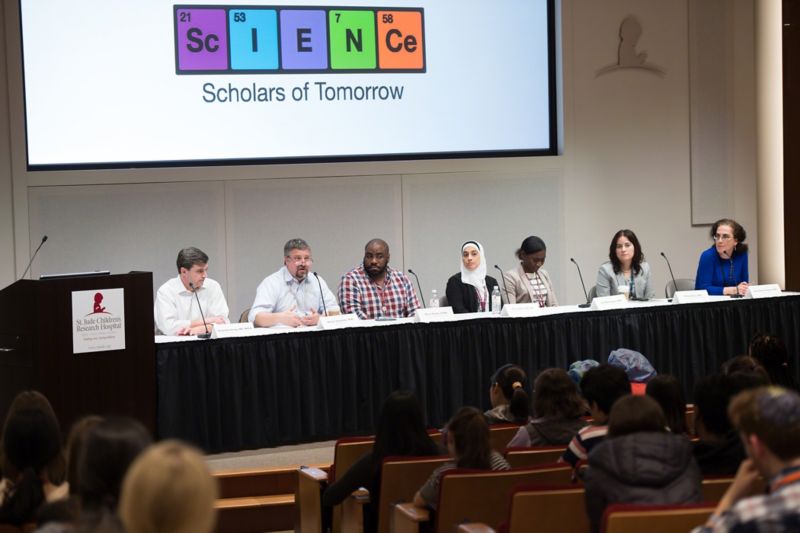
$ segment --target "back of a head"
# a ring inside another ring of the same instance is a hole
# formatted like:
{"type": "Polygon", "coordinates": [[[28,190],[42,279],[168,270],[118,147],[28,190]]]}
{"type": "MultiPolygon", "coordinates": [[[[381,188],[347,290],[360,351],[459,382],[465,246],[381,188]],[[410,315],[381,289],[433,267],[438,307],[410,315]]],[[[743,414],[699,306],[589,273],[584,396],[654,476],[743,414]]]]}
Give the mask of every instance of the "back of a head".
{"type": "Polygon", "coordinates": [[[53,419],[40,410],[22,409],[13,413],[6,421],[3,437],[3,443],[6,460],[18,474],[15,480],[15,490],[6,499],[0,507],[0,523],[22,524],[32,520],[36,510],[44,501],[44,492],[41,479],[47,466],[61,451],[59,430],[53,419]]]}
{"type": "Polygon", "coordinates": [[[534,382],[533,404],[535,416],[541,418],[564,419],[573,419],[585,414],[585,405],[579,394],[577,386],[565,370],[558,368],[549,368],[539,373],[534,382]]]}
{"type": "Polygon", "coordinates": [[[772,386],[746,390],[736,395],[731,401],[728,412],[732,424],[741,432],[747,436],[754,435],[779,459],[786,462],[800,458],[800,396],[795,392],[781,387],[772,386]]]}
{"type": "Polygon", "coordinates": [[[751,341],[749,347],[749,354],[759,362],[764,368],[772,384],[791,389],[796,391],[800,391],[800,387],[792,374],[789,364],[789,357],[787,348],[781,339],[773,335],[765,334],[757,334],[751,341]]]}
{"type": "Polygon", "coordinates": [[[580,385],[582,394],[590,406],[593,402],[597,404],[598,408],[606,414],[610,413],[612,405],[620,398],[629,394],[631,390],[627,375],[623,369],[607,364],[602,364],[588,370],[582,377],[580,385]]]}
{"type": "MultiPolygon", "coordinates": [[[[33,390],[27,390],[17,394],[9,407],[3,429],[3,435],[5,431],[5,426],[13,414],[21,410],[35,410],[40,412],[50,419],[58,430],[59,442],[61,438],[60,426],[54,410],[48,399],[40,392],[33,390]]],[[[47,475],[50,482],[57,485],[62,483],[66,477],[66,461],[63,453],[59,452],[47,466],[47,475]]],[[[17,473],[12,465],[5,459],[5,455],[2,451],[2,443],[0,443],[0,469],[6,477],[15,477],[17,473]]]]}
{"type": "Polygon", "coordinates": [[[527,390],[527,376],[524,370],[518,365],[509,363],[498,368],[491,378],[492,385],[497,384],[500,388],[504,397],[508,401],[509,411],[513,416],[515,421],[521,423],[525,423],[531,414],[530,399],[527,390]]]}
{"type": "Polygon", "coordinates": [[[141,454],[133,463],[124,479],[119,507],[119,513],[128,533],[209,533],[214,529],[216,513],[214,503],[218,496],[218,488],[201,455],[196,449],[174,440],[168,440],[152,446],[141,454]]]}
{"type": "Polygon", "coordinates": [[[117,505],[122,481],[128,468],[133,461],[152,441],[148,431],[138,421],[124,417],[109,417],[96,425],[88,431],[83,449],[79,459],[77,475],[81,500],[84,507],[89,509],[114,511],[117,505]]]}
{"type": "Polygon", "coordinates": [[[646,395],[656,400],[661,407],[666,419],[667,425],[673,433],[679,434],[683,434],[687,433],[686,420],[686,403],[683,392],[683,387],[677,378],[671,375],[663,374],[655,377],[648,382],[646,390],[646,395]]]}
{"type": "Polygon", "coordinates": [[[78,482],[78,463],[89,431],[103,420],[100,416],[90,415],[82,418],[74,423],[71,428],[67,440],[67,480],[69,484],[70,494],[77,494],[79,485],[78,482]]]}
{"type": "Polygon", "coordinates": [[[694,402],[697,419],[701,422],[708,432],[721,437],[728,433],[732,428],[727,413],[727,409],[731,394],[730,382],[724,374],[714,374],[705,377],[696,382],[694,389],[694,402]]]}
{"type": "Polygon", "coordinates": [[[373,448],[373,455],[377,468],[381,463],[382,459],[388,456],[417,455],[426,455],[436,453],[436,448],[426,431],[424,415],[417,397],[411,391],[393,391],[384,402],[377,425],[375,444],[373,448]]]}
{"type": "Polygon", "coordinates": [[[485,417],[479,410],[473,407],[462,407],[453,417],[447,425],[449,436],[452,439],[458,466],[464,468],[489,469],[490,465],[490,458],[491,448],[489,434],[489,427],[485,417]]]}
{"type": "Polygon", "coordinates": [[[609,415],[608,437],[617,437],[640,432],[666,432],[666,419],[660,405],[652,397],[628,395],[615,402],[609,415]]]}

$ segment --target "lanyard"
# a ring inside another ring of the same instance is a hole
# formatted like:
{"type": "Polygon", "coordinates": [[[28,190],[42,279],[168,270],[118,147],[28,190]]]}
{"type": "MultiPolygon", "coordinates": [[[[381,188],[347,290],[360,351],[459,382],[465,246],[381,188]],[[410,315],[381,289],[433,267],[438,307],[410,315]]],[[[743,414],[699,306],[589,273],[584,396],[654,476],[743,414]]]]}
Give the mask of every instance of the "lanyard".
{"type": "Polygon", "coordinates": [[[735,286],[736,284],[734,281],[734,264],[732,256],[729,260],[730,264],[729,275],[728,279],[726,280],[723,268],[723,264],[724,260],[720,259],[718,263],[723,283],[723,286],[730,286],[726,284],[729,280],[731,282],[731,286],[735,286]]]}
{"type": "Polygon", "coordinates": [[[800,480],[800,470],[795,470],[795,471],[785,475],[771,484],[770,491],[771,493],[787,485],[791,484],[800,480]]]}

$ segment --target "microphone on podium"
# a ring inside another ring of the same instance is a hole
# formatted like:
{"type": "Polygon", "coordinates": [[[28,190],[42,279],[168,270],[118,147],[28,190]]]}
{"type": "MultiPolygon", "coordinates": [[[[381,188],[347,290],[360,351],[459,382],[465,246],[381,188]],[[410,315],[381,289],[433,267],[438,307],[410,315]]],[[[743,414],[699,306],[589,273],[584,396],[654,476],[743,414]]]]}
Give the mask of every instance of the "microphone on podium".
{"type": "Polygon", "coordinates": [[[40,243],[32,256],[25,270],[22,275],[19,279],[24,279],[32,265],[33,261],[45,242],[47,241],[48,237],[46,234],[42,238],[40,243]]]}
{"type": "MultiPolygon", "coordinates": [[[[674,289],[673,294],[678,291],[677,283],[675,279],[671,265],[667,257],[663,251],[659,253],[665,260],[668,266],[668,267],[673,284],[674,289]]],[[[672,302],[672,298],[668,298],[668,301],[672,302]]]]}
{"type": "Polygon", "coordinates": [[[208,330],[208,326],[205,320],[204,316],[200,302],[199,297],[196,291],[196,288],[193,282],[189,282],[189,286],[192,290],[195,295],[203,322],[205,330],[205,333],[197,334],[196,336],[202,339],[206,339],[210,338],[211,334],[208,330]]]}
{"type": "Polygon", "coordinates": [[[496,263],[494,266],[495,270],[496,269],[500,272],[501,276],[501,280],[503,284],[504,290],[506,294],[507,298],[507,303],[511,303],[510,300],[510,294],[507,288],[507,287],[503,271],[502,270],[496,263]]]}
{"type": "Polygon", "coordinates": [[[577,262],[574,258],[570,258],[570,261],[574,263],[578,271],[579,276],[586,301],[584,304],[579,304],[578,307],[581,308],[585,308],[590,307],[591,303],[588,296],[585,285],[580,268],[577,262]]]}
{"type": "Polygon", "coordinates": [[[312,273],[315,277],[318,283],[320,294],[320,298],[321,298],[324,316],[328,316],[326,305],[324,299],[324,295],[322,289],[320,278],[316,271],[312,273]]]}
{"type": "Polygon", "coordinates": [[[410,268],[407,271],[415,277],[420,295],[421,303],[422,301],[423,308],[427,308],[426,304],[425,303],[424,292],[423,294],[421,286],[418,275],[410,268]]]}

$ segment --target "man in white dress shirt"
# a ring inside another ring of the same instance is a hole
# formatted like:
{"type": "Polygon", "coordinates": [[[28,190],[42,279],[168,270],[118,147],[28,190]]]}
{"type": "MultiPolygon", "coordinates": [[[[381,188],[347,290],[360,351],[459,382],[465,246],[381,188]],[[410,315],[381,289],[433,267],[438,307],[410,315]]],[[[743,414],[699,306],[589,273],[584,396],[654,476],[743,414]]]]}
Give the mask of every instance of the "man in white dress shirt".
{"type": "Polygon", "coordinates": [[[247,319],[258,327],[270,327],[280,324],[291,327],[314,325],[318,323],[320,315],[326,311],[339,310],[336,299],[323,279],[312,272],[312,260],[310,246],[302,239],[291,239],[284,245],[284,267],[264,279],[258,287],[256,297],[247,319]]]}
{"type": "Polygon", "coordinates": [[[207,332],[201,316],[201,310],[198,306],[198,299],[210,333],[211,323],[228,323],[229,309],[219,283],[208,277],[208,256],[198,248],[189,247],[181,250],[177,258],[178,276],[169,280],[158,289],[154,308],[155,322],[158,333],[166,335],[195,335],[207,332]]]}

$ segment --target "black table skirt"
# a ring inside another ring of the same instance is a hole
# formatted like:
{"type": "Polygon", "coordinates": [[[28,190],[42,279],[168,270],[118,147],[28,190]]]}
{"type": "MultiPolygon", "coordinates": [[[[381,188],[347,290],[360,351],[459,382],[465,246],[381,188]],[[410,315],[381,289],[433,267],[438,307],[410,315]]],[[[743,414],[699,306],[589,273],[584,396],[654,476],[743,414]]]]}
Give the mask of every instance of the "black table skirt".
{"type": "Polygon", "coordinates": [[[772,299],[573,313],[526,319],[482,319],[456,323],[401,324],[379,327],[164,344],[157,345],[158,420],[159,438],[177,437],[193,443],[210,453],[274,446],[371,433],[383,399],[394,389],[415,390],[423,403],[430,426],[440,427],[463,404],[488,408],[489,378],[497,367],[507,362],[519,363],[533,377],[542,369],[555,366],[565,368],[574,360],[590,358],[605,361],[610,351],[623,346],[642,352],[659,372],[678,376],[690,400],[694,380],[717,371],[723,361],[746,352],[748,341],[755,332],[775,333],[787,343],[797,376],[800,341],[800,295],[772,299]]]}

